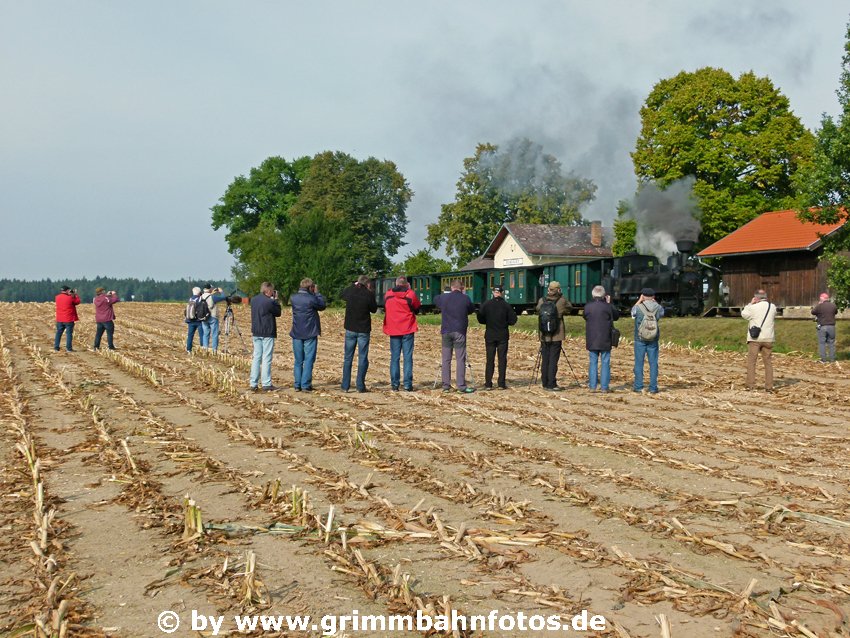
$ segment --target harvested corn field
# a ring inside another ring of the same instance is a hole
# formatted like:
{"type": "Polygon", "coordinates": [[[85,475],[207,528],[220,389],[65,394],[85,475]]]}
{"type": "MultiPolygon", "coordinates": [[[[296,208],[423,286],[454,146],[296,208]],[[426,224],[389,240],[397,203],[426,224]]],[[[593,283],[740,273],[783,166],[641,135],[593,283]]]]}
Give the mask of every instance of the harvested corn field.
{"type": "MultiPolygon", "coordinates": [[[[529,384],[537,353],[535,337],[520,332],[511,338],[507,391],[447,394],[432,388],[439,368],[439,328],[424,326],[415,341],[415,393],[389,391],[388,342],[378,329],[372,336],[368,395],[339,391],[343,335],[341,314],[325,313],[312,393],[249,393],[249,359],[234,336],[227,353],[185,352],[185,331],[175,304],[122,304],[116,328],[117,352],[86,350],[95,333],[91,307],[82,306],[73,353],[53,353],[53,304],[5,304],[0,307],[3,444],[0,558],[2,584],[0,633],[47,636],[158,636],[161,612],[177,612],[177,636],[192,636],[192,612],[225,619],[219,635],[235,631],[235,614],[371,615],[512,614],[571,617],[583,611],[606,618],[605,628],[587,634],[615,636],[847,636],[850,607],[850,461],[847,454],[850,384],[843,368],[775,355],[776,393],[743,392],[743,356],[662,346],[659,396],[630,393],[632,348],[625,342],[612,356],[614,392],[604,395],[577,388],[565,360],[559,376],[566,392],[550,393],[529,384]]],[[[274,383],[291,388],[292,359],[285,311],[273,364],[274,383]]],[[[483,383],[483,331],[471,329],[470,358],[476,383],[483,383]]],[[[568,340],[564,350],[580,380],[587,366],[583,340],[568,340]]],[[[564,635],[554,629],[524,632],[497,627],[455,635],[564,635]]],[[[254,635],[324,635],[322,630],[257,629],[254,635]]],[[[347,628],[337,636],[413,635],[347,628]]],[[[250,333],[247,314],[237,309],[242,330],[250,333]]]]}

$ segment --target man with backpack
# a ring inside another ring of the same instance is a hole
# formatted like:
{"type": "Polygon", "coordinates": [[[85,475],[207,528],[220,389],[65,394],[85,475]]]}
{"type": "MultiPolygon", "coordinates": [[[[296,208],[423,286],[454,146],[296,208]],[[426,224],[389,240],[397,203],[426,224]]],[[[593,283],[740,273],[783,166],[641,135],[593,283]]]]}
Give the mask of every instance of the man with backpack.
{"type": "Polygon", "coordinates": [[[435,305],[441,312],[441,332],[442,352],[441,365],[442,387],[444,392],[451,392],[451,365],[453,351],[456,359],[456,377],[457,391],[461,393],[473,393],[475,389],[466,385],[467,350],[466,341],[468,326],[468,316],[474,312],[474,306],[470,298],[464,291],[464,287],[460,279],[453,279],[450,285],[450,292],[438,295],[434,301],[435,305]]]}
{"type": "Polygon", "coordinates": [[[635,320],[634,343],[634,355],[635,359],[633,391],[639,393],[643,391],[644,383],[644,359],[648,360],[650,373],[649,392],[654,395],[658,393],[658,370],[659,348],[659,319],[664,316],[664,308],[655,301],[655,291],[651,288],[643,288],[640,297],[631,310],[631,315],[635,320]]]}
{"type": "Polygon", "coordinates": [[[755,375],[757,359],[761,355],[765,370],[765,390],[771,393],[773,389],[773,371],[771,355],[775,339],[775,319],[777,312],[776,306],[768,301],[768,297],[765,291],[760,289],[754,295],[750,303],[741,310],[741,317],[748,321],[747,343],[748,347],[746,385],[748,390],[755,390],[755,375]]]}
{"type": "Polygon", "coordinates": [[[517,321],[517,315],[513,308],[504,298],[504,288],[500,285],[495,285],[492,290],[493,297],[481,305],[477,313],[477,321],[486,326],[484,335],[486,356],[485,371],[485,390],[492,390],[496,355],[498,354],[498,387],[503,390],[507,389],[506,380],[507,355],[509,340],[509,326],[515,325],[517,321]]]}
{"type": "Polygon", "coordinates": [[[550,281],[546,296],[540,299],[537,304],[538,323],[540,340],[541,368],[542,389],[550,391],[560,391],[564,389],[557,385],[558,364],[565,335],[563,316],[572,310],[572,304],[563,296],[560,283],[556,281],[550,281]]]}
{"type": "Polygon", "coordinates": [[[207,283],[201,296],[207,307],[207,309],[200,309],[205,316],[201,321],[200,334],[201,346],[207,348],[217,351],[219,343],[219,337],[220,329],[217,304],[227,298],[223,293],[222,287],[214,288],[211,284],[207,283]]]}
{"type": "MultiPolygon", "coordinates": [[[[202,319],[198,315],[206,317],[202,309],[206,307],[206,303],[202,300],[201,295],[202,291],[200,287],[196,286],[192,290],[192,295],[188,302],[184,312],[184,322],[188,325],[188,330],[186,346],[186,351],[192,353],[193,342],[195,334],[201,330],[202,319]]],[[[199,340],[201,335],[203,333],[199,333],[199,340]]]]}

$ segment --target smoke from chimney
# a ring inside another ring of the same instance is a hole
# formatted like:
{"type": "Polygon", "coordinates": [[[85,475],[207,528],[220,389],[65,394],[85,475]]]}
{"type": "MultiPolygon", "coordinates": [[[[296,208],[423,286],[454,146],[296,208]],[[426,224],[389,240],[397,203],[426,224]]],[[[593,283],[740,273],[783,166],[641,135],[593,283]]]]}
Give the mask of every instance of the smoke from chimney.
{"type": "Polygon", "coordinates": [[[695,180],[691,175],[670,184],[663,190],[654,183],[649,183],[643,186],[630,206],[628,216],[636,221],[637,228],[635,242],[637,251],[642,254],[652,254],[662,261],[672,254],[678,252],[676,244],[678,240],[697,241],[701,227],[700,220],[701,212],[693,195],[693,187],[695,180]]]}

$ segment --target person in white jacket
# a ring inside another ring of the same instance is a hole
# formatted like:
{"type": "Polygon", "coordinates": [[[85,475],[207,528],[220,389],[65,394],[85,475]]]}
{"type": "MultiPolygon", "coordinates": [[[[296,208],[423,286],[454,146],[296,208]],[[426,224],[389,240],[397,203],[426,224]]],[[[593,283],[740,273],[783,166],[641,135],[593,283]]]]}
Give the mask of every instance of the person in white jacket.
{"type": "Polygon", "coordinates": [[[769,301],[765,290],[758,290],[748,305],[744,307],[741,313],[742,318],[748,320],[747,340],[748,344],[747,369],[747,378],[746,385],[748,390],[755,390],[755,375],[758,356],[761,355],[765,370],[765,389],[770,393],[773,389],[773,370],[771,356],[775,338],[775,330],[776,306],[769,301]]]}

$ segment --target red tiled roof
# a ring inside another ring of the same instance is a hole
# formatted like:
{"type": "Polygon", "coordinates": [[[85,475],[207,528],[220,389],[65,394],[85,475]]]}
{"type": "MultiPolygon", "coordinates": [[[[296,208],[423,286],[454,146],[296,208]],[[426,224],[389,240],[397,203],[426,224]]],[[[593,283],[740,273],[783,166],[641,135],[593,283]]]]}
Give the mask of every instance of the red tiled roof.
{"type": "Polygon", "coordinates": [[[800,250],[814,250],[820,246],[822,236],[829,235],[847,222],[846,218],[834,224],[818,224],[799,221],[796,210],[783,210],[763,213],[740,228],[699,252],[698,257],[717,257],[753,253],[782,252],[800,250]]]}

